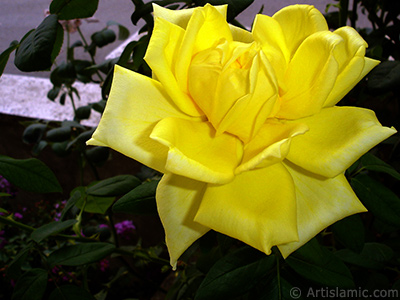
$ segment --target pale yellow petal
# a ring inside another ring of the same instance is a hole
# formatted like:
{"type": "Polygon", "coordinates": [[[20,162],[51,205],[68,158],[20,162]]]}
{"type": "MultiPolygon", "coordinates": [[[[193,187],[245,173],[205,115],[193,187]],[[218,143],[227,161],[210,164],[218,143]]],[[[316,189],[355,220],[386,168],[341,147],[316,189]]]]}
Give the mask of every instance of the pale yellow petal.
{"type": "Polygon", "coordinates": [[[390,136],[394,134],[396,130],[381,126],[376,117],[373,111],[361,108],[351,107],[333,107],[323,109],[319,114],[294,122],[305,123],[310,129],[307,133],[297,139],[293,139],[287,159],[299,166],[314,173],[329,177],[334,177],[343,172],[354,163],[357,159],[376,145],[390,136]]]}
{"type": "Polygon", "coordinates": [[[297,207],[297,216],[299,241],[278,245],[283,256],[286,257],[303,245],[320,232],[337,221],[350,215],[367,211],[358,199],[343,174],[333,178],[329,178],[319,177],[287,162],[285,165],[293,178],[296,191],[297,207]]]}
{"type": "Polygon", "coordinates": [[[182,41],[184,34],[184,30],[180,27],[169,22],[161,18],[156,18],[155,21],[154,29],[146,54],[144,58],[152,70],[156,77],[161,83],[174,102],[182,111],[192,116],[199,116],[202,114],[199,110],[197,106],[189,96],[181,90],[175,77],[175,66],[178,59],[182,41]]]}
{"type": "Polygon", "coordinates": [[[158,121],[166,117],[174,116],[184,118],[188,118],[176,108],[159,82],[116,65],[115,68],[114,77],[110,95],[103,115],[97,128],[92,137],[88,142],[89,145],[107,146],[150,167],[164,173],[164,168],[168,153],[169,148],[151,139],[150,135],[154,127],[158,121]]]}
{"type": "Polygon", "coordinates": [[[242,241],[267,254],[271,254],[271,247],[278,244],[293,242],[298,240],[297,229],[297,217],[296,198],[292,178],[284,166],[280,163],[264,168],[245,172],[235,177],[233,182],[223,185],[208,185],[194,220],[212,229],[242,241]]]}
{"type": "Polygon", "coordinates": [[[286,44],[289,50],[290,56],[293,56],[299,46],[307,37],[316,32],[329,30],[328,26],[324,17],[314,6],[308,5],[291,5],[282,9],[272,16],[273,18],[278,21],[283,31],[283,34],[286,39],[286,44]]]}
{"type": "Polygon", "coordinates": [[[156,195],[157,207],[159,215],[165,231],[166,239],[166,243],[170,257],[171,266],[176,269],[177,260],[191,244],[211,229],[193,221],[206,187],[205,183],[193,180],[173,174],[167,173],[162,178],[158,185],[156,195]]]}
{"type": "Polygon", "coordinates": [[[243,152],[241,142],[234,136],[227,134],[215,136],[215,131],[209,122],[194,122],[187,120],[175,118],[166,118],[158,123],[151,134],[152,139],[161,143],[169,148],[168,157],[166,165],[166,169],[172,173],[201,181],[222,184],[231,181],[234,176],[234,170],[241,160],[243,152]]]}
{"type": "Polygon", "coordinates": [[[256,168],[261,168],[280,162],[285,158],[289,151],[292,139],[297,136],[302,135],[308,131],[308,126],[301,123],[294,123],[284,122],[274,119],[269,119],[260,130],[256,136],[249,143],[245,145],[243,159],[240,165],[236,170],[236,174],[256,168]]]}
{"type": "Polygon", "coordinates": [[[377,65],[379,64],[379,61],[368,58],[365,57],[365,51],[367,44],[364,40],[358,33],[356,30],[350,27],[343,27],[334,31],[334,33],[342,37],[344,42],[342,47],[337,47],[335,56],[339,64],[339,73],[334,86],[324,105],[324,107],[332,106],[339,102],[363,77],[377,65]]]}
{"type": "Polygon", "coordinates": [[[328,31],[315,33],[307,38],[299,47],[289,65],[285,77],[285,86],[287,90],[281,97],[281,108],[277,117],[288,119],[296,119],[312,115],[319,112],[332,89],[335,83],[339,66],[336,60],[334,49],[343,41],[341,37],[328,31]]]}
{"type": "MultiPolygon", "coordinates": [[[[169,22],[186,29],[188,23],[193,13],[196,8],[183,9],[175,10],[168,9],[154,3],[152,4],[155,18],[160,17],[168,21],[169,22]]],[[[226,19],[227,11],[227,5],[218,5],[213,7],[226,19]]]]}

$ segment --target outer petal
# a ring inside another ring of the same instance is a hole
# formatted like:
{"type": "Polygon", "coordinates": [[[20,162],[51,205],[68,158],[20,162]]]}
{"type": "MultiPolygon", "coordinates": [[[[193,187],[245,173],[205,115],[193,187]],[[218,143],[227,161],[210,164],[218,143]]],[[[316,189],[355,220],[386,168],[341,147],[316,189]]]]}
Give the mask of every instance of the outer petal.
{"type": "Polygon", "coordinates": [[[286,44],[289,50],[290,56],[293,56],[302,41],[312,34],[319,31],[325,31],[329,30],[328,26],[324,17],[314,6],[308,5],[292,5],[284,8],[277,12],[273,17],[274,19],[278,21],[283,30],[283,34],[286,39],[286,44]]]}
{"type": "Polygon", "coordinates": [[[244,147],[244,156],[241,165],[236,170],[236,174],[256,168],[262,168],[279,162],[283,160],[289,152],[291,142],[294,137],[304,134],[308,131],[308,126],[301,123],[292,123],[280,121],[273,119],[269,119],[260,130],[256,136],[244,147]]]}
{"type": "Polygon", "coordinates": [[[179,56],[179,52],[184,34],[184,30],[180,27],[168,22],[161,18],[156,18],[154,30],[145,56],[145,59],[151,68],[156,78],[160,81],[171,98],[182,111],[193,116],[199,116],[202,114],[199,110],[197,106],[189,96],[180,89],[175,77],[175,68],[176,62],[179,56]]]}
{"type": "Polygon", "coordinates": [[[272,245],[298,241],[296,211],[296,203],[293,182],[291,176],[280,162],[269,167],[242,173],[235,177],[234,181],[225,185],[208,185],[196,216],[194,220],[206,226],[222,233],[238,239],[270,255],[272,245]]]}
{"type": "Polygon", "coordinates": [[[232,135],[226,134],[215,136],[215,131],[209,122],[194,122],[187,120],[175,118],[166,118],[158,123],[151,134],[151,138],[170,148],[169,149],[166,169],[170,172],[200,181],[222,184],[226,183],[232,180],[234,176],[234,170],[239,163],[242,157],[242,146],[240,141],[232,135]]]}
{"type": "Polygon", "coordinates": [[[304,244],[321,231],[335,222],[350,215],[366,211],[366,210],[354,193],[343,174],[341,174],[334,178],[326,178],[320,177],[299,168],[289,163],[285,164],[293,179],[296,190],[297,206],[297,217],[299,237],[299,241],[280,245],[278,246],[283,256],[286,257],[304,244]]]}
{"type": "Polygon", "coordinates": [[[174,105],[159,83],[156,81],[116,65],[113,82],[110,95],[105,110],[98,127],[91,138],[87,143],[90,145],[96,145],[110,147],[161,172],[165,171],[164,167],[168,152],[168,148],[150,138],[150,134],[158,121],[166,117],[174,116],[176,117],[187,118],[187,116],[181,113],[174,105]]]}
{"type": "Polygon", "coordinates": [[[226,17],[222,15],[211,5],[207,4],[204,8],[198,8],[193,11],[193,15],[190,19],[185,32],[179,54],[179,60],[177,60],[176,70],[176,77],[181,90],[187,93],[188,69],[193,56],[197,53],[201,51],[216,45],[216,43],[222,39],[230,41],[232,40],[232,35],[228,24],[226,21],[226,17]]]}
{"type": "Polygon", "coordinates": [[[379,143],[395,133],[396,130],[386,127],[382,127],[376,118],[374,112],[366,109],[351,107],[332,107],[323,109],[319,114],[294,122],[299,122],[307,124],[310,129],[306,134],[299,138],[293,140],[287,159],[299,166],[314,173],[329,177],[334,177],[343,172],[362,155],[379,143]]]}
{"type": "Polygon", "coordinates": [[[281,109],[278,114],[279,118],[294,119],[305,117],[319,112],[332,89],[336,80],[338,73],[338,65],[334,51],[338,44],[343,42],[341,37],[330,32],[329,31],[316,33],[307,38],[300,46],[295,54],[288,67],[285,77],[285,86],[288,90],[281,96],[282,102],[281,109]]]}
{"type": "Polygon", "coordinates": [[[344,42],[342,47],[337,47],[336,52],[337,50],[336,57],[338,58],[339,66],[339,73],[334,86],[324,105],[325,107],[334,105],[342,99],[361,79],[379,63],[379,61],[368,58],[365,57],[365,49],[368,45],[356,30],[350,27],[343,27],[336,30],[334,33],[342,37],[344,42]]]}
{"type": "MultiPolygon", "coordinates": [[[[153,3],[152,6],[153,6],[154,16],[155,18],[160,17],[168,21],[169,22],[179,26],[185,29],[193,13],[193,12],[196,8],[173,10],[168,9],[153,3]]],[[[227,11],[227,5],[217,5],[219,6],[214,6],[217,11],[226,19],[227,11]]]]}
{"type": "Polygon", "coordinates": [[[190,245],[204,234],[211,229],[193,221],[207,184],[172,174],[165,174],[162,178],[157,188],[156,197],[158,212],[164,228],[166,236],[166,242],[170,256],[171,265],[176,269],[177,260],[190,245]]]}

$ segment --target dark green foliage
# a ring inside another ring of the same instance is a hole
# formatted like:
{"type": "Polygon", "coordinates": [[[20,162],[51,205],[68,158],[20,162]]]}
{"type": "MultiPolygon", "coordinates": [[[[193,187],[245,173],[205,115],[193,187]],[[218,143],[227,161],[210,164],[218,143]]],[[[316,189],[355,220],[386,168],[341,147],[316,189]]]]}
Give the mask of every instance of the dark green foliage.
{"type": "Polygon", "coordinates": [[[43,20],[43,22],[34,30],[29,32],[21,41],[17,49],[14,62],[18,69],[25,72],[46,70],[50,68],[54,60],[58,54],[61,48],[63,39],[63,31],[61,26],[58,22],[58,19],[56,15],[50,15],[43,20]]]}

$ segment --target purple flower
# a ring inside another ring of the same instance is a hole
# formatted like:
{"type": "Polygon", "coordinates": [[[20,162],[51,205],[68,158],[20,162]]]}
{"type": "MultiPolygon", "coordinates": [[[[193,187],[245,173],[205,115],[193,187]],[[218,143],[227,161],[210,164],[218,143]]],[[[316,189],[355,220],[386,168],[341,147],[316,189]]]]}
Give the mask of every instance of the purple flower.
{"type": "Polygon", "coordinates": [[[14,217],[17,219],[22,219],[23,217],[23,215],[17,212],[15,214],[14,212],[14,217]]]}
{"type": "Polygon", "coordinates": [[[117,234],[127,239],[129,239],[131,234],[131,231],[136,229],[136,228],[131,220],[126,220],[115,224],[115,227],[117,234]]]}

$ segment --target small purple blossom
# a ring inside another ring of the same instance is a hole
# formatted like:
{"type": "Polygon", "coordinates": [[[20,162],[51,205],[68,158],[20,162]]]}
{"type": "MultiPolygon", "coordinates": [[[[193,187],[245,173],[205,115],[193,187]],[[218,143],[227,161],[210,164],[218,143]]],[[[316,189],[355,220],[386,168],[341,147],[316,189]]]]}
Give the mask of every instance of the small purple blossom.
{"type": "Polygon", "coordinates": [[[0,192],[3,192],[11,195],[15,195],[15,193],[12,189],[12,187],[10,183],[7,179],[0,175],[0,192]]]}
{"type": "Polygon", "coordinates": [[[105,259],[101,260],[99,263],[100,271],[105,272],[109,267],[109,260],[105,259]]]}
{"type": "Polygon", "coordinates": [[[130,239],[131,231],[136,229],[136,228],[131,220],[126,220],[115,224],[115,227],[117,234],[126,239],[130,239]]]}
{"type": "Polygon", "coordinates": [[[23,217],[23,215],[17,212],[15,214],[14,212],[14,217],[17,219],[22,219],[23,217]]]}

